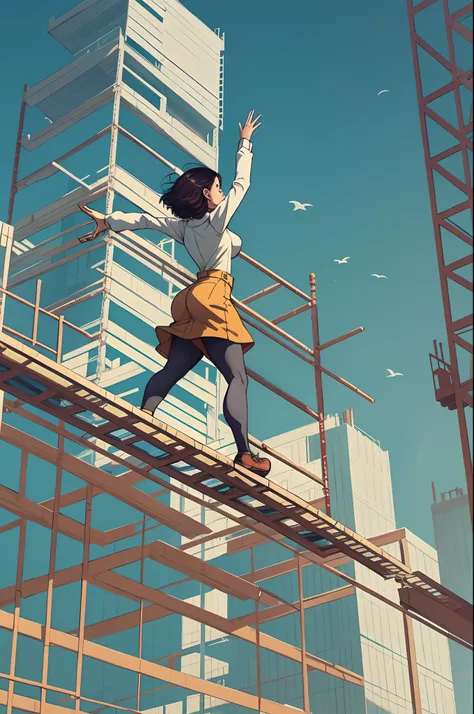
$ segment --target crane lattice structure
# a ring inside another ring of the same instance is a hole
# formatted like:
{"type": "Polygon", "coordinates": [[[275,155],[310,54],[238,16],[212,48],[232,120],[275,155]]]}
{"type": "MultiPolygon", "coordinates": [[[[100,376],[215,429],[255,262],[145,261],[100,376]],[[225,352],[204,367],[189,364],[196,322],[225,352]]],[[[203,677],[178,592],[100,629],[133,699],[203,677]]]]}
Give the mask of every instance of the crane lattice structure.
{"type": "Polygon", "coordinates": [[[434,344],[434,351],[430,356],[436,399],[444,407],[457,412],[459,424],[462,453],[472,520],[473,512],[473,483],[471,430],[473,398],[472,363],[473,348],[472,277],[473,252],[473,198],[472,189],[473,113],[472,26],[473,2],[455,8],[448,0],[429,0],[416,4],[412,0],[408,0],[408,13],[423,143],[447,337],[448,355],[444,355],[442,345],[434,344]],[[435,46],[425,38],[423,21],[426,15],[437,10],[443,19],[437,38],[439,46],[435,46]]]}

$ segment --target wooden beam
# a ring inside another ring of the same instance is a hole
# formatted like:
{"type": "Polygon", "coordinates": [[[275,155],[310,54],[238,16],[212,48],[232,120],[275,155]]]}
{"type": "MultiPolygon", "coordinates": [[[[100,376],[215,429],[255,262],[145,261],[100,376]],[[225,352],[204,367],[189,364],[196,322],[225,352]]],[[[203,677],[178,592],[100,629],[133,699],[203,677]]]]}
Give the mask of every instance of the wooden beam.
{"type": "MultiPolygon", "coordinates": [[[[270,541],[270,538],[266,538],[261,533],[253,533],[238,537],[233,538],[227,542],[227,554],[233,554],[256,546],[270,541]]],[[[262,524],[261,529],[262,531],[267,530],[272,540],[280,540],[284,538],[283,534],[276,533],[269,527],[267,527],[262,524]]],[[[307,502],[311,505],[319,510],[324,509],[325,501],[324,497],[307,502]]],[[[246,530],[242,528],[241,530],[246,530]]]]}
{"type": "MultiPolygon", "coordinates": [[[[250,627],[236,627],[227,619],[165,593],[157,591],[143,584],[136,582],[116,573],[107,572],[99,575],[95,579],[112,585],[123,591],[124,595],[129,593],[146,601],[161,606],[172,613],[179,614],[235,637],[256,645],[256,631],[250,627]]],[[[319,670],[338,678],[363,686],[363,678],[359,675],[337,665],[332,664],[312,654],[308,659],[308,666],[313,669],[319,670]]],[[[302,662],[302,654],[300,649],[260,632],[260,646],[268,650],[297,662],[302,662]]]]}
{"type": "MultiPolygon", "coordinates": [[[[226,702],[259,712],[258,697],[181,672],[162,665],[136,657],[84,640],[84,655],[100,661],[138,673],[202,694],[216,697],[226,702]]],[[[78,652],[79,641],[77,637],[51,628],[50,633],[50,644],[61,647],[73,652],[78,652]]],[[[19,633],[41,642],[43,637],[43,625],[19,617],[18,629],[19,633]]],[[[262,699],[262,710],[269,714],[288,714],[288,707],[266,699],[262,699]]],[[[11,631],[13,627],[13,614],[0,610],[0,627],[11,631]]],[[[36,707],[35,714],[39,711],[36,707]]]]}
{"type": "MultiPolygon", "coordinates": [[[[123,483],[111,475],[65,452],[62,456],[62,468],[84,480],[95,487],[169,527],[188,538],[211,533],[211,529],[206,526],[158,501],[149,498],[147,494],[123,483]]],[[[31,436],[25,441],[23,432],[4,423],[1,433],[1,438],[7,442],[55,465],[57,458],[57,449],[31,436]]]]}
{"type": "MultiPolygon", "coordinates": [[[[156,541],[150,545],[148,553],[150,558],[168,567],[179,571],[206,585],[226,593],[231,596],[244,600],[251,599],[258,602],[260,589],[242,578],[220,569],[213,565],[180,550],[162,541],[156,541]]],[[[280,600],[267,593],[262,593],[259,601],[268,606],[280,604],[280,600]]]]}
{"type": "MultiPolygon", "coordinates": [[[[303,606],[304,610],[339,600],[355,594],[355,587],[351,585],[345,586],[310,597],[303,600],[303,606]]],[[[299,602],[295,602],[288,604],[283,603],[272,607],[269,607],[259,612],[259,620],[260,624],[274,620],[292,614],[299,609],[299,602]]],[[[233,624],[242,626],[255,624],[255,612],[232,620],[233,624]]]]}
{"type": "MultiPolygon", "coordinates": [[[[38,714],[40,710],[39,705],[39,701],[19,694],[12,694],[12,707],[20,711],[29,712],[33,714],[38,714]]],[[[55,705],[45,702],[40,709],[43,714],[71,714],[71,709],[66,707],[55,705]]],[[[6,706],[8,702],[8,692],[6,691],[0,690],[0,704],[6,706]]],[[[88,714],[83,710],[79,710],[80,714],[88,714]]]]}
{"type": "MultiPolygon", "coordinates": [[[[50,510],[32,501],[12,490],[0,485],[0,504],[9,511],[34,522],[51,529],[53,528],[53,512],[50,510]]],[[[58,523],[57,527],[58,531],[67,536],[82,543],[84,539],[84,526],[80,523],[61,514],[58,514],[58,523]]],[[[91,542],[97,545],[103,545],[100,531],[91,528],[91,542]]],[[[4,423],[2,429],[7,428],[4,423]]]]}
{"type": "MultiPolygon", "coordinates": [[[[407,659],[409,678],[411,698],[413,714],[422,714],[422,708],[416,651],[414,628],[413,620],[404,612],[402,615],[407,655],[407,659]]],[[[400,552],[402,561],[410,567],[410,560],[407,540],[405,538],[400,541],[400,552]]],[[[402,600],[400,595],[400,602],[402,600]]]]}
{"type": "MultiPolygon", "coordinates": [[[[86,628],[87,638],[92,640],[139,626],[140,620],[139,612],[132,612],[124,615],[120,615],[91,625],[86,628]]],[[[355,593],[355,587],[350,585],[308,598],[304,602],[304,608],[308,609],[340,599],[347,597],[355,593]]],[[[283,603],[283,604],[261,610],[259,616],[260,622],[269,622],[297,611],[299,607],[299,603],[283,603]]],[[[149,605],[143,608],[143,622],[148,622],[168,616],[169,610],[157,605],[149,605]]],[[[254,626],[256,619],[255,613],[228,620],[232,625],[245,626],[254,626]]]]}

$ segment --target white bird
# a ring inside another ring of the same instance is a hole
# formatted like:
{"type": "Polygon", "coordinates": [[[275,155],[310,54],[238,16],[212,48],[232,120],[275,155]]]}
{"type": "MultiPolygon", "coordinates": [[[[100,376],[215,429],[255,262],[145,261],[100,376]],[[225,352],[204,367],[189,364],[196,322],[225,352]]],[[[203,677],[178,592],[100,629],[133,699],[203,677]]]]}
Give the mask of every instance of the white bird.
{"type": "Polygon", "coordinates": [[[388,368],[387,367],[387,371],[390,373],[387,375],[387,379],[388,378],[399,376],[403,376],[403,374],[398,372],[394,372],[392,369],[388,368]]]}
{"type": "Polygon", "coordinates": [[[339,264],[346,264],[347,262],[350,258],[351,257],[347,256],[340,260],[339,259],[335,259],[334,262],[337,262],[339,264]]]}
{"type": "Polygon", "coordinates": [[[377,96],[381,95],[383,93],[387,93],[391,91],[389,90],[385,89],[380,91],[377,93],[377,96]]]}
{"type": "Polygon", "coordinates": [[[46,120],[51,124],[53,123],[51,119],[49,117],[45,117],[46,120]]]}
{"type": "Polygon", "coordinates": [[[372,277],[379,278],[377,279],[383,278],[387,279],[387,276],[379,274],[371,274],[372,277]]]}
{"type": "Polygon", "coordinates": [[[31,134],[27,134],[27,139],[30,140],[31,136],[31,134]]]}
{"type": "Polygon", "coordinates": [[[312,204],[306,203],[302,203],[298,201],[289,201],[289,203],[294,205],[293,211],[300,210],[304,210],[305,212],[307,207],[312,207],[312,204]]]}

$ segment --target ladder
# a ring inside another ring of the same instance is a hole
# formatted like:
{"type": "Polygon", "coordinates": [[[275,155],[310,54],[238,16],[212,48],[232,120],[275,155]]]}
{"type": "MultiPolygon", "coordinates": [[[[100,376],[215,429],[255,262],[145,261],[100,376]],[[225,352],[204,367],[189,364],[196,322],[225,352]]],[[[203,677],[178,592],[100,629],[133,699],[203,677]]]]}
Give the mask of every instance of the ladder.
{"type": "Polygon", "coordinates": [[[149,478],[162,473],[256,521],[269,527],[295,544],[314,553],[322,559],[337,551],[362,564],[385,579],[393,579],[404,586],[417,589],[472,622],[472,606],[419,571],[412,572],[409,567],[368,540],[272,481],[233,464],[232,460],[174,429],[38,352],[11,336],[0,333],[0,389],[40,409],[149,465],[149,478]],[[323,539],[330,548],[320,544],[323,539]]]}

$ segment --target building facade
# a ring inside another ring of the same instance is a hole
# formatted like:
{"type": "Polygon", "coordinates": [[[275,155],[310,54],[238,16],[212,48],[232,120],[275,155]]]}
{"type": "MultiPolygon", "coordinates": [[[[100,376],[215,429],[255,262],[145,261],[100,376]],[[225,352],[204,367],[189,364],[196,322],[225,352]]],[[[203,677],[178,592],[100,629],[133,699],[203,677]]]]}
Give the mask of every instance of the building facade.
{"type": "MultiPolygon", "coordinates": [[[[441,494],[439,501],[434,493],[435,501],[432,507],[432,513],[435,539],[439,562],[440,582],[468,602],[472,603],[473,583],[473,559],[472,532],[468,497],[461,488],[441,494]]],[[[454,642],[450,642],[450,648],[456,704],[458,714],[473,712],[473,696],[472,692],[473,666],[472,653],[454,642]]]]}
{"type": "MultiPolygon", "coordinates": [[[[336,576],[315,565],[309,565],[303,569],[304,598],[309,599],[339,590],[340,598],[305,609],[306,644],[311,653],[364,675],[364,687],[326,676],[316,671],[309,671],[311,711],[329,714],[413,714],[404,619],[402,614],[359,589],[352,588],[336,576]]],[[[352,412],[348,409],[343,416],[326,417],[326,432],[333,517],[365,537],[383,536],[381,543],[386,551],[410,564],[413,570],[421,570],[435,580],[439,580],[437,551],[405,528],[397,528],[394,509],[389,456],[374,439],[354,425],[352,412]]],[[[291,602],[296,600],[297,574],[294,568],[274,577],[271,567],[287,558],[284,548],[257,535],[240,533],[214,542],[200,553],[202,558],[224,567],[233,564],[232,573],[266,569],[272,578],[259,580],[260,586],[291,602]]],[[[448,639],[413,620],[413,634],[416,657],[416,678],[423,714],[456,714],[448,639]]],[[[197,671],[207,659],[210,647],[220,663],[223,678],[228,684],[256,693],[256,656],[238,648],[220,633],[196,630],[193,635],[201,648],[201,655],[195,652],[190,671],[197,671]]],[[[303,710],[301,673],[283,660],[269,656],[261,650],[262,695],[303,710]]],[[[319,476],[321,472],[317,424],[313,423],[266,440],[273,449],[319,476]]],[[[321,485],[274,460],[271,479],[320,508],[324,508],[321,485]]],[[[327,561],[346,574],[398,604],[397,583],[384,580],[363,566],[335,554],[327,561]]],[[[297,644],[297,613],[261,624],[262,632],[297,644]]],[[[191,710],[204,714],[210,711],[220,712],[217,704],[202,702],[201,707],[191,710]]],[[[219,531],[229,526],[225,520],[216,521],[212,516],[207,524],[219,531]]],[[[220,592],[217,607],[226,612],[228,607],[226,596],[220,592]]],[[[234,604],[233,617],[241,615],[234,604]]]]}
{"type": "MultiPolygon", "coordinates": [[[[21,144],[20,168],[22,177],[17,180],[14,217],[15,241],[9,279],[10,288],[35,303],[40,280],[40,304],[80,326],[87,335],[64,329],[61,363],[137,405],[148,377],[163,365],[164,360],[154,349],[154,324],[169,324],[171,297],[193,279],[193,267],[180,245],[176,255],[173,240],[152,232],[110,234],[107,239],[81,244],[77,239],[91,228],[78,208],[80,202],[107,213],[118,210],[167,213],[159,203],[161,187],[171,173],[179,174],[190,161],[217,168],[219,129],[222,124],[223,38],[203,24],[176,0],[86,0],[61,17],[50,20],[48,33],[72,55],[68,64],[26,91],[24,99],[26,111],[21,144]]],[[[166,422],[203,441],[216,437],[217,378],[214,366],[205,360],[180,383],[180,389],[163,406],[166,422]]],[[[47,344],[54,339],[54,325],[40,325],[41,338],[47,344]]],[[[8,312],[13,323],[21,315],[19,305],[12,305],[8,312]]],[[[31,312],[24,320],[31,323],[31,312]]]]}

